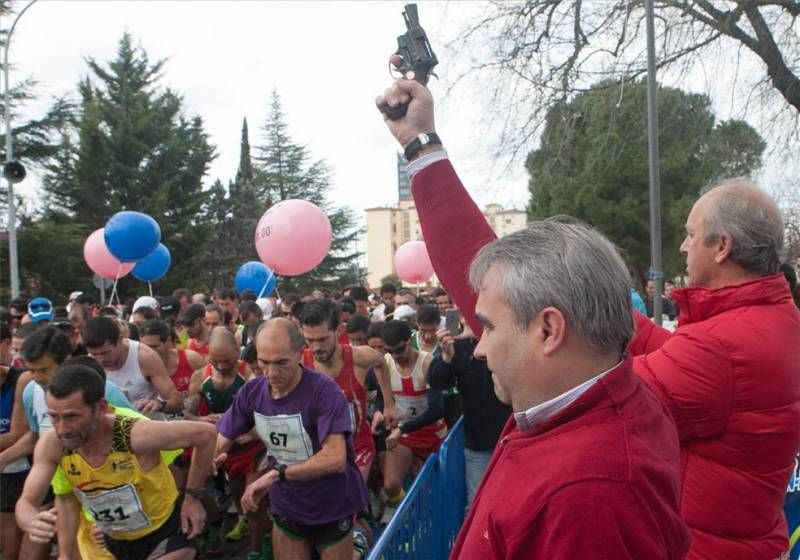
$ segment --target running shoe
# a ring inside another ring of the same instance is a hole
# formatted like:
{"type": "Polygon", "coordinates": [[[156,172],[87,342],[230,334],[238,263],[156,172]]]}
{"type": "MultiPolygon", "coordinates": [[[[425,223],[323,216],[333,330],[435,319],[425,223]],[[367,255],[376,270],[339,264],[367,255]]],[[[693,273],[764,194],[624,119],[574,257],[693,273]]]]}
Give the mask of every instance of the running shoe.
{"type": "Polygon", "coordinates": [[[387,504],[386,505],[383,514],[380,521],[380,525],[387,525],[391,520],[398,508],[399,507],[393,507],[387,504]]]}
{"type": "Polygon", "coordinates": [[[239,517],[236,524],[225,536],[225,539],[229,541],[239,541],[248,536],[249,530],[246,518],[239,517]]]}

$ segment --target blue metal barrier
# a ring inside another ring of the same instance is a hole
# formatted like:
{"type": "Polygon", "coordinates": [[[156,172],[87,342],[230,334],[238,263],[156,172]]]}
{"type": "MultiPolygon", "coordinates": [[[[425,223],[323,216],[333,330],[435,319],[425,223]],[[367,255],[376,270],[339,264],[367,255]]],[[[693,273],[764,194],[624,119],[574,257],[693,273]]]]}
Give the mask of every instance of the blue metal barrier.
{"type": "Polygon", "coordinates": [[[795,459],[795,466],[788,485],[784,508],[788,528],[790,547],[790,560],[798,560],[800,557],[800,544],[797,543],[800,539],[800,453],[795,459]]]}
{"type": "Polygon", "coordinates": [[[415,479],[395,514],[368,556],[368,560],[434,560],[447,558],[464,519],[466,503],[463,420],[458,420],[437,453],[430,456],[415,479]]]}

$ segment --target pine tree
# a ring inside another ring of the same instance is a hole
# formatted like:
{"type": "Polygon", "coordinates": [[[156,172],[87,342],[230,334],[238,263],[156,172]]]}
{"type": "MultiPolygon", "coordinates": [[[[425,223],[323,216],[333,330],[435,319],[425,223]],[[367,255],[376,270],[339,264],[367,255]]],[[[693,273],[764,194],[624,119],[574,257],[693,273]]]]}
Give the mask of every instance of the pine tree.
{"type": "MultiPolygon", "coordinates": [[[[172,266],[164,282],[157,287],[164,292],[181,285],[205,288],[197,282],[203,261],[196,254],[203,249],[203,229],[198,223],[204,200],[202,179],[215,155],[200,117],[184,117],[182,97],[171,90],[158,88],[164,61],[151,64],[145,51],[133,46],[131,36],[126,33],[120,40],[116,58],[105,67],[92,58],[87,59],[92,74],[82,80],[78,87],[81,103],[73,140],[67,135],[62,135],[60,162],[71,162],[69,168],[51,168],[43,184],[54,208],[61,210],[86,227],[87,233],[103,225],[112,214],[125,209],[144,212],[154,217],[162,227],[162,241],[172,253],[172,266]]],[[[132,291],[141,292],[141,286],[134,281],[126,282],[132,291]]]]}
{"type": "Polygon", "coordinates": [[[218,289],[229,285],[235,273],[235,263],[232,249],[236,241],[232,239],[229,232],[232,226],[232,206],[231,201],[221,181],[217,179],[209,191],[206,191],[206,202],[203,206],[202,213],[202,226],[204,242],[204,249],[201,254],[201,270],[198,274],[203,290],[218,289]]]}
{"type": "Polygon", "coordinates": [[[355,264],[359,254],[352,250],[352,246],[359,233],[355,226],[351,209],[335,207],[328,202],[326,195],[331,186],[330,170],[324,161],[311,162],[306,148],[291,141],[278,93],[273,92],[268,116],[262,129],[264,143],[257,147],[256,192],[263,209],[268,209],[272,204],[289,199],[302,199],[318,205],[331,221],[333,236],[330,252],[320,265],[305,275],[289,279],[281,278],[278,287],[285,291],[307,291],[314,288],[331,288],[358,282],[362,279],[363,272],[355,264]]]}

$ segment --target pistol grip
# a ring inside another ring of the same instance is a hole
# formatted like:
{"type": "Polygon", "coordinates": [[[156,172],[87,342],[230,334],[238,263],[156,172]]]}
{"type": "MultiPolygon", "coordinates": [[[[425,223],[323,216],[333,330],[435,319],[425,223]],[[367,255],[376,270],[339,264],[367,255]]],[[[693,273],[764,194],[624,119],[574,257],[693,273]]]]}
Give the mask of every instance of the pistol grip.
{"type": "Polygon", "coordinates": [[[408,107],[408,103],[404,103],[395,107],[388,106],[384,106],[381,110],[390,120],[397,120],[401,118],[406,114],[408,107]]]}

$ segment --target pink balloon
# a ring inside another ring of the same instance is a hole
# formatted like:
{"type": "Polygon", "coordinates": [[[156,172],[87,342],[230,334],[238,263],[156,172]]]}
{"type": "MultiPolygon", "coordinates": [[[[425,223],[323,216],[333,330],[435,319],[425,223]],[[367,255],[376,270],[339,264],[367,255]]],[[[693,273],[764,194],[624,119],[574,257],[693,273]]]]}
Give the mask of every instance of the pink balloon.
{"type": "Polygon", "coordinates": [[[85,242],[83,251],[85,260],[90,269],[95,273],[104,278],[111,280],[123,277],[130,273],[137,263],[122,263],[112,255],[105,244],[104,235],[104,227],[96,230],[88,236],[85,242]]]}
{"type": "Polygon", "coordinates": [[[434,270],[425,245],[424,241],[409,241],[400,246],[395,253],[394,261],[396,274],[401,279],[407,282],[415,284],[426,282],[433,274],[434,270]]]}
{"type": "Polygon", "coordinates": [[[308,272],[317,266],[329,252],[332,239],[332,229],[327,217],[318,206],[304,200],[290,199],[278,203],[269,208],[260,219],[255,232],[255,244],[260,260],[277,274],[288,276],[296,276],[308,272]]]}

